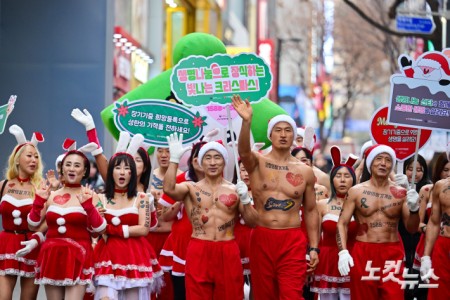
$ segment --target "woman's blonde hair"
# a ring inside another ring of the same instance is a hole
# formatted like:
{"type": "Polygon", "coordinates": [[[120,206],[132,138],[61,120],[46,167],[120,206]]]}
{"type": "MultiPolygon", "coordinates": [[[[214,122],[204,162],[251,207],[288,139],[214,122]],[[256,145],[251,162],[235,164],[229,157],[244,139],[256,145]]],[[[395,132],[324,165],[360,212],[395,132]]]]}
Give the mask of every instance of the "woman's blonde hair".
{"type": "Polygon", "coordinates": [[[27,146],[31,146],[31,147],[35,148],[36,152],[37,152],[38,156],[37,168],[30,178],[30,182],[34,185],[38,185],[41,181],[43,177],[42,172],[43,174],[43,163],[40,154],[38,150],[34,145],[30,143],[22,144],[16,146],[13,151],[10,155],[8,161],[8,166],[6,170],[6,174],[5,175],[6,179],[11,180],[18,177],[19,171],[19,163],[18,161],[21,154],[23,153],[27,146]]]}

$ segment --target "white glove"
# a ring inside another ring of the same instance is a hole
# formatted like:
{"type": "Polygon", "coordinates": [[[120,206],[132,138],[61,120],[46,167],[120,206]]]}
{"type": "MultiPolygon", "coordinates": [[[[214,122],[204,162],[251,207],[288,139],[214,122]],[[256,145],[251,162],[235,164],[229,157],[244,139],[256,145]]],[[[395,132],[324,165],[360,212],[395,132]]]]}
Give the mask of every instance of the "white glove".
{"type": "Polygon", "coordinates": [[[407,205],[410,211],[413,212],[417,212],[419,209],[419,195],[416,191],[415,189],[410,189],[407,193],[407,205]]]}
{"type": "Polygon", "coordinates": [[[25,247],[17,251],[16,254],[17,257],[22,257],[28,254],[34,249],[38,246],[38,242],[36,239],[32,239],[27,241],[22,241],[20,244],[24,246],[26,246],[25,247]]]}
{"type": "Polygon", "coordinates": [[[93,119],[91,115],[87,110],[88,109],[84,109],[83,112],[80,109],[76,108],[77,109],[73,109],[71,113],[71,116],[80,123],[85,126],[86,131],[88,131],[96,127],[93,119]]]}
{"type": "Polygon", "coordinates": [[[167,136],[167,140],[169,145],[170,157],[170,162],[176,163],[178,164],[183,154],[187,151],[192,149],[192,147],[183,148],[182,142],[183,140],[183,134],[178,135],[176,132],[167,136]]]}
{"type": "Polygon", "coordinates": [[[420,274],[423,281],[427,283],[429,282],[429,277],[430,279],[431,275],[432,264],[430,256],[423,256],[421,259],[420,274]]]}
{"type": "Polygon", "coordinates": [[[339,257],[338,268],[341,275],[342,276],[346,276],[348,275],[350,271],[350,267],[353,267],[354,265],[353,259],[349,253],[348,250],[341,250],[338,255],[339,255],[339,257]]]}
{"type": "Polygon", "coordinates": [[[248,188],[246,184],[242,181],[240,181],[236,184],[235,188],[236,192],[238,195],[240,199],[240,202],[244,205],[250,204],[251,203],[251,199],[248,194],[248,188]]]}
{"type": "Polygon", "coordinates": [[[407,177],[405,174],[395,174],[394,178],[395,180],[395,184],[404,188],[408,190],[409,189],[409,185],[407,177]]]}

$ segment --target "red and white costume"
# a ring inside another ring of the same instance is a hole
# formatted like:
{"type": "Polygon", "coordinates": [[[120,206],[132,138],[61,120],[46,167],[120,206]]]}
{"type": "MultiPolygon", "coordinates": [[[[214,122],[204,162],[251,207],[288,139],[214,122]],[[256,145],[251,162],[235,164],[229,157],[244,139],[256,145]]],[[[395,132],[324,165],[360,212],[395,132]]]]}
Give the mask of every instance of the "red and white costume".
{"type": "Polygon", "coordinates": [[[352,299],[376,300],[385,299],[403,299],[404,295],[404,291],[398,281],[403,280],[404,258],[404,249],[401,242],[376,243],[355,241],[351,254],[354,261],[354,265],[350,270],[350,287],[352,299]],[[385,274],[385,267],[388,261],[392,261],[396,263],[401,262],[399,269],[391,270],[385,274]],[[371,268],[375,270],[372,277],[368,269],[368,262],[371,263],[371,268]],[[390,273],[393,273],[393,279],[389,279],[390,273]]]}
{"type": "Polygon", "coordinates": [[[430,288],[428,291],[428,299],[431,300],[450,299],[450,237],[438,236],[435,243],[431,257],[432,262],[432,266],[434,270],[434,274],[440,279],[436,280],[431,277],[430,282],[432,284],[438,284],[438,288],[430,288]]]}
{"type": "MultiPolygon", "coordinates": [[[[154,253],[149,251],[150,245],[145,241],[145,237],[132,237],[126,238],[116,235],[108,235],[106,241],[102,237],[99,241],[95,249],[95,284],[97,288],[100,286],[108,287],[108,296],[112,297],[113,293],[118,292],[119,300],[125,296],[121,293],[125,290],[132,288],[139,288],[139,299],[149,299],[153,288],[155,290],[162,285],[162,277],[154,278],[153,273],[154,253]]],[[[116,210],[107,208],[104,214],[107,223],[116,226],[121,226],[125,225],[132,226],[139,224],[139,216],[135,198],[133,202],[133,206],[116,210]]]]}
{"type": "MultiPolygon", "coordinates": [[[[172,231],[166,240],[160,253],[160,263],[164,272],[172,271],[172,276],[185,276],[186,253],[189,242],[191,239],[192,231],[192,227],[183,203],[180,211],[177,215],[177,219],[172,223],[172,231]]],[[[159,203],[164,206],[169,207],[176,203],[176,201],[172,199],[165,194],[160,197],[159,203]]],[[[178,175],[175,182],[179,183],[192,180],[188,177],[188,172],[185,172],[178,175]]]]}
{"type": "Polygon", "coordinates": [[[251,278],[253,289],[255,299],[280,299],[281,295],[286,299],[302,299],[302,290],[305,282],[307,265],[306,262],[307,242],[301,228],[274,229],[258,226],[251,231],[250,246],[250,256],[251,278]]]}
{"type": "Polygon", "coordinates": [[[250,239],[252,228],[245,224],[245,222],[242,216],[240,216],[238,222],[235,223],[234,231],[235,239],[239,247],[242,267],[243,267],[243,275],[251,275],[250,265],[250,261],[249,257],[250,253],[250,239]]]}
{"type": "Polygon", "coordinates": [[[87,215],[83,207],[63,207],[54,205],[50,205],[47,210],[46,215],[46,220],[48,227],[45,241],[42,245],[37,261],[35,284],[45,284],[57,286],[91,285],[94,272],[93,263],[93,252],[91,244],[90,232],[87,230],[88,226],[88,220],[87,215]]]}
{"type": "MultiPolygon", "coordinates": [[[[314,280],[311,287],[311,291],[319,294],[326,293],[331,293],[350,294],[350,285],[349,287],[350,276],[341,276],[338,269],[338,256],[339,250],[336,241],[337,222],[340,216],[328,213],[323,216],[322,223],[322,237],[320,247],[320,261],[314,273],[314,280]]],[[[347,247],[350,252],[353,246],[357,232],[358,224],[352,219],[348,226],[348,230],[347,247]]]]}
{"type": "Polygon", "coordinates": [[[243,286],[242,266],[239,257],[239,249],[235,240],[223,241],[211,241],[192,238],[189,244],[187,252],[186,277],[186,300],[208,299],[231,300],[244,299],[243,286]]]}
{"type": "Polygon", "coordinates": [[[4,229],[0,234],[0,275],[9,275],[20,276],[29,278],[35,276],[35,269],[36,261],[39,251],[39,246],[23,257],[16,257],[16,252],[24,247],[20,243],[23,241],[29,240],[33,233],[28,229],[27,216],[32,207],[33,199],[29,198],[19,200],[9,194],[5,194],[2,198],[0,204],[0,212],[2,216],[2,226],[4,229]]]}
{"type": "MultiPolygon", "coordinates": [[[[420,237],[420,239],[416,247],[416,250],[413,265],[413,269],[418,270],[420,270],[421,262],[421,257],[423,256],[425,243],[426,238],[426,234],[424,232],[420,237]]],[[[431,213],[431,209],[432,201],[427,202],[426,211],[426,215],[428,220],[429,220],[431,213]]]]}

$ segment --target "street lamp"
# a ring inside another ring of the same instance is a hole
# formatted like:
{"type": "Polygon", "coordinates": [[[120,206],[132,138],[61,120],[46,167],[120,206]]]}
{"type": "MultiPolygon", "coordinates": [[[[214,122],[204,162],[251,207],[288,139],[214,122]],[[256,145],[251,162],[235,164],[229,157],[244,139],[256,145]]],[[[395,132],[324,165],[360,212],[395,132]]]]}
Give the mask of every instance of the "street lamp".
{"type": "Polygon", "coordinates": [[[277,42],[276,59],[277,66],[276,73],[277,78],[276,81],[276,87],[277,103],[279,103],[279,90],[280,74],[281,56],[282,48],[282,44],[285,42],[294,42],[298,43],[302,41],[302,39],[298,38],[289,38],[285,39],[277,38],[277,42]]]}

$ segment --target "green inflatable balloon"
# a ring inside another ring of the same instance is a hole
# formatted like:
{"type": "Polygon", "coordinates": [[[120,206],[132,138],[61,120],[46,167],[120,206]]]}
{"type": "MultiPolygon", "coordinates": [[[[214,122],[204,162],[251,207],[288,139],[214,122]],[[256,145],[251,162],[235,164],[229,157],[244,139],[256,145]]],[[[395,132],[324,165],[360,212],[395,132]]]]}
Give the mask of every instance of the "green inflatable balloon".
{"type": "MultiPolygon", "coordinates": [[[[173,59],[174,65],[182,59],[191,55],[202,55],[207,57],[219,53],[226,54],[226,48],[222,41],[212,35],[203,33],[192,33],[181,38],[174,48],[173,59]]],[[[170,78],[172,69],[168,69],[157,76],[121,97],[116,101],[120,102],[126,99],[130,101],[144,99],[174,99],[170,86],[170,78]]],[[[267,129],[270,118],[280,114],[287,114],[286,111],[269,99],[264,99],[259,102],[252,105],[253,109],[252,132],[255,142],[264,142],[267,148],[271,143],[267,138],[267,129]]],[[[102,120],[105,126],[115,139],[118,139],[120,133],[115,125],[112,110],[115,104],[111,104],[104,109],[101,113],[102,120]]]]}

